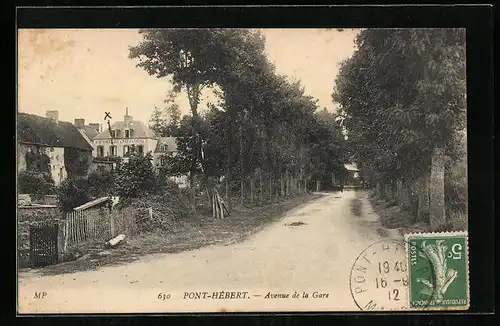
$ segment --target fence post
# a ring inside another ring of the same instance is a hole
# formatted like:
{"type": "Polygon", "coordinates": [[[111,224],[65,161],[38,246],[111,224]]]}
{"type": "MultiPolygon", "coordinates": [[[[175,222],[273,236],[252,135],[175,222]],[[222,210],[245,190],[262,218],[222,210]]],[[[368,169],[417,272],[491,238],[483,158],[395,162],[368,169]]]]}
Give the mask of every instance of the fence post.
{"type": "Polygon", "coordinates": [[[63,249],[64,254],[68,253],[67,252],[67,248],[69,236],[69,217],[70,213],[68,213],[66,214],[65,227],[65,235],[63,249]]]}
{"type": "Polygon", "coordinates": [[[113,214],[109,213],[110,221],[110,227],[111,237],[112,239],[115,235],[115,225],[114,221],[113,214]]]}

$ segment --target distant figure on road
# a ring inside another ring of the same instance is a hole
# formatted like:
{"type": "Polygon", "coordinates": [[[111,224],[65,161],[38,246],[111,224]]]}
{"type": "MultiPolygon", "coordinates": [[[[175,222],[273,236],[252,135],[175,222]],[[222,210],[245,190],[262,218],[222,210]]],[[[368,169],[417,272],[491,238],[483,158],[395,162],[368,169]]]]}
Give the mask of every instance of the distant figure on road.
{"type": "Polygon", "coordinates": [[[343,193],[344,189],[344,185],[342,184],[341,183],[340,188],[341,193],[343,193]]]}

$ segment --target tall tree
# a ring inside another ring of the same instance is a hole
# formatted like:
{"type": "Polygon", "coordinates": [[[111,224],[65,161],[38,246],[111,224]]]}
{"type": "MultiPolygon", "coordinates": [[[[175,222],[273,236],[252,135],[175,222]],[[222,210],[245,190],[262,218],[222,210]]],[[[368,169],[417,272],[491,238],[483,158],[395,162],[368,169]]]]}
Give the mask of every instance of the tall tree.
{"type": "Polygon", "coordinates": [[[344,62],[336,81],[337,88],[334,92],[334,100],[338,102],[343,112],[345,125],[349,132],[349,137],[356,148],[357,159],[371,164],[373,171],[379,179],[385,179],[387,183],[397,178],[410,181],[421,175],[424,185],[421,193],[425,194],[425,189],[430,189],[431,194],[422,196],[422,205],[426,202],[431,214],[431,227],[436,228],[445,223],[444,206],[444,153],[452,154],[453,134],[465,127],[465,32],[460,29],[411,29],[389,30],[370,29],[361,31],[356,40],[357,49],[353,56],[344,62]]]}
{"type": "MultiPolygon", "coordinates": [[[[209,179],[204,166],[205,162],[202,156],[202,141],[200,135],[201,119],[198,107],[202,90],[215,84],[222,84],[226,80],[225,71],[234,66],[234,62],[240,61],[240,52],[260,50],[248,45],[248,39],[252,40],[260,36],[254,36],[251,31],[240,29],[149,29],[140,31],[144,39],[136,46],[130,48],[129,58],[139,58],[138,66],[144,69],[150,74],[160,78],[169,76],[176,92],[185,91],[189,101],[192,116],[194,144],[194,150],[204,172],[204,182],[208,185],[209,179]]],[[[192,169],[191,174],[196,173],[192,169]]]]}

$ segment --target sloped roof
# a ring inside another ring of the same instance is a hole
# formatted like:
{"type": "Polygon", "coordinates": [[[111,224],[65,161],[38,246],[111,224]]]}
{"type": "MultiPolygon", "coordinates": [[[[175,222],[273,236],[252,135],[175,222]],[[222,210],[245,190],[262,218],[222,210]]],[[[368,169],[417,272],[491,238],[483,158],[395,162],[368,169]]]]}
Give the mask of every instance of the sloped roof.
{"type": "Polygon", "coordinates": [[[84,127],[79,130],[83,130],[83,131],[91,141],[93,139],[100,133],[98,131],[93,128],[89,126],[82,126],[84,127]]]}
{"type": "Polygon", "coordinates": [[[18,140],[22,143],[37,144],[52,147],[78,148],[77,149],[92,151],[92,147],[72,123],[63,121],[56,122],[50,119],[35,115],[23,113],[18,113],[18,140]]]}
{"type": "MultiPolygon", "coordinates": [[[[134,130],[134,138],[156,138],[156,134],[141,121],[132,121],[130,124],[130,128],[134,130]]],[[[92,139],[107,139],[111,138],[110,136],[109,129],[106,124],[103,131],[92,139]]],[[[111,129],[115,129],[124,130],[125,128],[125,121],[117,121],[111,125],[111,129]]]]}
{"type": "Polygon", "coordinates": [[[75,211],[79,211],[87,209],[100,204],[104,203],[111,199],[108,197],[102,197],[97,199],[96,199],[79,206],[73,209],[75,211]]]}
{"type": "Polygon", "coordinates": [[[163,152],[160,149],[161,145],[167,145],[167,152],[173,152],[177,151],[177,147],[176,138],[174,137],[160,137],[158,141],[155,149],[155,153],[163,152]]]}
{"type": "Polygon", "coordinates": [[[345,169],[349,171],[358,171],[357,165],[354,163],[350,164],[344,164],[345,169]]]}

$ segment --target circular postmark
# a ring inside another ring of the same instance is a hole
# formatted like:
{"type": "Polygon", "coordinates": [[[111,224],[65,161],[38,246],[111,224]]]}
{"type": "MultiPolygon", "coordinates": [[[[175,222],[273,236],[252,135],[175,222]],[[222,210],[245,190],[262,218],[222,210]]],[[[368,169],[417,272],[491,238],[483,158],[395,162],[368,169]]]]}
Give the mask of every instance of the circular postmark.
{"type": "Polygon", "coordinates": [[[387,239],[374,243],[361,252],[355,261],[351,269],[349,282],[351,294],[357,306],[362,310],[380,311],[389,310],[408,310],[408,275],[407,262],[405,252],[405,245],[403,241],[393,240],[387,239]]]}

